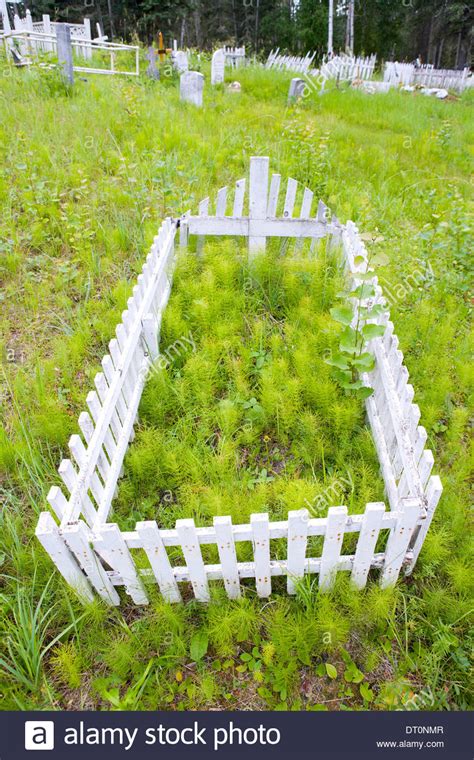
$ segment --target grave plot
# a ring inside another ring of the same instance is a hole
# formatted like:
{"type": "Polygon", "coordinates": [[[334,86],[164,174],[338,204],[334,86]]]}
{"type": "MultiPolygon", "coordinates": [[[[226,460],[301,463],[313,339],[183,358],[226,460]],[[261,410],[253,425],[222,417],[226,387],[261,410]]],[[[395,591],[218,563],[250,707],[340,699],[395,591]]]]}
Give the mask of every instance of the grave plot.
{"type": "Polygon", "coordinates": [[[425,449],[426,437],[391,322],[382,308],[369,318],[359,309],[384,303],[377,277],[368,270],[367,253],[353,223],[340,224],[320,201],[315,218],[311,213],[313,194],[290,179],[280,195],[280,175],[268,176],[268,158],[251,159],[248,204],[245,195],[246,180],[237,182],[230,213],[226,187],[218,193],[214,216],[209,215],[209,198],[200,203],[199,215],[164,220],[96,380],[79,423],[82,434],[70,438],[71,460],[63,460],[58,471],[69,495],[53,486],[48,497],[60,523],[59,527],[49,512],[42,512],[36,534],[66,580],[88,599],[94,590],[112,604],[119,604],[118,585],[139,605],[147,602],[146,582],[156,582],[169,601],[180,601],[183,588],[191,588],[197,600],[209,601],[213,581],[223,581],[228,597],[237,598],[249,586],[262,598],[284,588],[292,594],[305,575],[317,574],[320,588],[328,589],[338,571],[349,572],[356,587],[364,587],[371,569],[378,571],[382,585],[394,583],[401,570],[412,571],[441,493],[439,478],[431,475],[433,456],[425,449]],[[365,428],[363,401],[341,391],[325,359],[340,339],[328,312],[349,273],[354,290],[370,282],[374,295],[362,302],[349,298],[355,320],[386,328],[369,342],[376,366],[361,374],[362,384],[375,390],[364,402],[371,433],[365,428]],[[175,290],[167,308],[175,259],[174,244],[178,231],[183,252],[177,262],[175,290]],[[203,243],[210,236],[231,237],[228,242],[203,243]],[[197,234],[198,246],[184,250],[197,234]],[[145,386],[139,421],[136,413],[145,386]],[[237,244],[248,241],[248,254],[237,244]]]}

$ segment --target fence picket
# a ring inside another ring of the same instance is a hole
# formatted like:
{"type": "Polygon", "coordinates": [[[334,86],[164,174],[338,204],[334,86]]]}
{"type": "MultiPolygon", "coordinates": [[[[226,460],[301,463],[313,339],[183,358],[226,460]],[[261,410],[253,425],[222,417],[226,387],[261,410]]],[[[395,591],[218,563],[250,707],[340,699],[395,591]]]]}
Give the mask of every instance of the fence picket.
{"type": "Polygon", "coordinates": [[[219,190],[217,194],[216,209],[216,217],[224,217],[226,212],[227,200],[227,192],[228,188],[225,186],[219,190]]]}
{"type": "MultiPolygon", "coordinates": [[[[267,208],[268,184],[269,161],[268,157],[252,157],[250,161],[249,202],[249,219],[257,221],[265,219],[267,208]]],[[[266,241],[264,236],[253,234],[249,236],[249,255],[254,254],[260,250],[264,250],[266,241]]]]}
{"type": "Polygon", "coordinates": [[[208,581],[197,534],[195,524],[193,519],[180,519],[176,521],[176,528],[180,541],[181,546],[188,570],[190,579],[196,599],[199,601],[206,602],[210,600],[210,595],[208,581]]]}
{"type": "Polygon", "coordinates": [[[422,521],[418,531],[414,532],[412,539],[412,545],[413,557],[405,572],[406,575],[412,574],[411,573],[420,553],[425,538],[430,526],[437,506],[443,490],[441,482],[439,477],[435,475],[430,477],[427,484],[425,493],[426,501],[426,516],[422,521]]]}
{"type": "Polygon", "coordinates": [[[118,525],[113,523],[109,523],[96,528],[94,532],[93,544],[106,559],[108,564],[119,573],[126,590],[136,604],[140,605],[144,605],[148,604],[148,598],[142,582],[139,577],[133,560],[118,525]]]}
{"type": "Polygon", "coordinates": [[[284,207],[283,216],[286,218],[292,218],[298,184],[296,180],[289,178],[288,180],[286,194],[284,203],[284,207]]]}
{"type": "Polygon", "coordinates": [[[275,218],[277,214],[277,209],[280,186],[281,178],[281,174],[272,174],[269,193],[267,211],[267,217],[275,218]]]}
{"type": "Polygon", "coordinates": [[[288,529],[287,552],[287,590],[289,594],[296,594],[295,582],[303,578],[305,569],[308,526],[309,513],[307,509],[288,511],[288,529]]]}
{"type": "Polygon", "coordinates": [[[319,578],[319,586],[322,591],[329,589],[332,585],[334,580],[341,551],[344,534],[344,530],[347,517],[347,508],[343,506],[329,508],[328,513],[326,530],[321,558],[319,578]]]}
{"type": "Polygon", "coordinates": [[[179,602],[183,600],[177,583],[157,524],[153,521],[141,521],[136,524],[136,530],[139,536],[162,594],[167,601],[174,602],[179,602]]]}
{"type": "Polygon", "coordinates": [[[385,558],[383,568],[380,579],[380,585],[384,588],[394,584],[398,577],[401,568],[406,558],[406,554],[409,546],[412,535],[421,512],[421,504],[419,499],[403,499],[400,514],[396,524],[391,530],[385,552],[385,558]]]}
{"type": "Polygon", "coordinates": [[[59,531],[57,526],[49,512],[42,512],[35,530],[35,534],[46,551],[50,556],[59,571],[68,583],[76,590],[78,594],[84,601],[89,602],[93,601],[94,597],[90,584],[81,569],[76,559],[66,544],[59,531]]]}
{"type": "Polygon", "coordinates": [[[226,591],[229,598],[236,598],[240,597],[240,584],[235,545],[232,527],[232,521],[230,516],[215,516],[213,522],[217,538],[217,544],[222,570],[223,579],[226,591]]]}
{"type": "Polygon", "coordinates": [[[83,569],[90,582],[102,598],[110,604],[115,605],[119,605],[120,599],[116,591],[97,554],[93,549],[91,545],[92,539],[92,533],[81,519],[75,523],[69,524],[64,527],[61,532],[67,545],[76,558],[83,569]]]}
{"type": "Polygon", "coordinates": [[[252,514],[250,520],[252,529],[256,587],[257,593],[259,597],[268,597],[271,593],[270,543],[269,534],[269,517],[267,513],[252,514]]]}
{"type": "Polygon", "coordinates": [[[365,509],[363,520],[355,554],[351,576],[351,580],[357,588],[363,588],[366,584],[368,575],[372,562],[385,508],[384,503],[368,503],[365,509]]]}
{"type": "Polygon", "coordinates": [[[245,192],[246,182],[245,178],[240,180],[235,183],[235,189],[233,211],[233,217],[243,217],[243,211],[245,192]]]}

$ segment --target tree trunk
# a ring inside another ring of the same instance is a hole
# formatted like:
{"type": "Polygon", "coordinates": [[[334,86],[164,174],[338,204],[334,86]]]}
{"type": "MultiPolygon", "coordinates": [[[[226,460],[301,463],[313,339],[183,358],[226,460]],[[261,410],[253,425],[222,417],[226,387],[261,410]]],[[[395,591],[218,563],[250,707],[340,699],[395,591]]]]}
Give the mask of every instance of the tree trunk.
{"type": "Polygon", "coordinates": [[[113,15],[112,0],[107,0],[108,16],[109,20],[110,36],[112,41],[115,36],[115,30],[114,26],[113,15]]]}
{"type": "Polygon", "coordinates": [[[329,6],[328,29],[328,40],[327,51],[328,57],[333,56],[333,27],[334,5],[334,0],[329,0],[329,6]]]}

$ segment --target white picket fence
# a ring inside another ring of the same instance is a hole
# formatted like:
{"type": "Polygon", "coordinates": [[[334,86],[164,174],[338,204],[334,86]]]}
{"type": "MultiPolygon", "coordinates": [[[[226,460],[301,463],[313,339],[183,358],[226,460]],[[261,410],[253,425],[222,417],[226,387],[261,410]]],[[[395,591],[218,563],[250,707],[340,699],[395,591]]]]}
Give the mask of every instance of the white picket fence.
{"type": "MultiPolygon", "coordinates": [[[[27,8],[24,19],[20,17],[17,13],[14,17],[14,29],[16,32],[39,33],[38,35],[29,34],[30,51],[41,52],[52,52],[56,50],[56,32],[57,22],[51,22],[49,14],[43,14],[41,22],[33,22],[31,12],[27,8]]],[[[84,41],[84,45],[76,44],[76,53],[87,59],[92,57],[92,51],[90,43],[92,42],[91,24],[90,19],[84,18],[83,24],[73,24],[67,23],[66,25],[70,30],[71,36],[77,43],[84,41]]],[[[26,45],[21,54],[26,54],[26,45]]],[[[101,36],[100,41],[105,40],[101,36]]]]}
{"type": "MultiPolygon", "coordinates": [[[[140,67],[139,46],[129,45],[107,41],[103,38],[89,41],[71,36],[71,47],[74,55],[84,56],[84,48],[88,51],[87,58],[92,57],[92,52],[106,52],[109,57],[109,68],[98,68],[74,64],[73,68],[75,72],[81,73],[109,75],[140,76],[140,67]],[[119,67],[119,55],[125,52],[134,55],[134,70],[126,70],[119,67]]],[[[12,43],[18,45],[19,52],[23,58],[22,65],[31,65],[38,53],[47,50],[53,52],[56,48],[56,34],[25,30],[0,33],[0,40],[4,42],[7,52],[12,43]]]]}
{"type": "Polygon", "coordinates": [[[431,65],[424,65],[417,67],[413,64],[393,62],[386,62],[384,72],[384,81],[389,83],[394,86],[409,86],[418,85],[429,88],[449,89],[462,92],[467,88],[473,86],[474,80],[470,73],[469,67],[461,70],[436,69],[431,65]]]}
{"type": "Polygon", "coordinates": [[[309,52],[303,57],[283,55],[279,55],[279,48],[275,51],[271,51],[266,62],[265,67],[268,69],[286,70],[298,73],[308,73],[316,54],[315,52],[309,52]]]}
{"type": "Polygon", "coordinates": [[[334,56],[323,63],[319,72],[320,77],[323,81],[323,90],[326,80],[352,81],[356,79],[365,80],[370,80],[374,72],[376,61],[376,55],[375,54],[365,57],[354,57],[343,55],[334,56]]]}
{"type": "MultiPolygon", "coordinates": [[[[68,583],[86,600],[92,600],[94,591],[111,605],[121,603],[116,587],[122,587],[136,604],[147,604],[146,582],[157,583],[164,597],[171,602],[181,601],[180,583],[189,582],[197,600],[210,600],[210,581],[221,580],[230,599],[240,597],[244,580],[250,578],[259,597],[268,597],[272,591],[272,577],[286,576],[288,593],[293,594],[304,574],[317,574],[321,590],[330,588],[338,571],[349,572],[356,587],[365,586],[370,569],[378,569],[383,587],[395,582],[402,568],[407,574],[413,569],[442,490],[438,476],[432,476],[433,455],[425,448],[427,433],[419,424],[420,414],[391,322],[382,316],[387,326],[384,337],[371,341],[377,367],[363,380],[374,387],[374,393],[365,403],[380,463],[390,511],[381,503],[368,503],[363,514],[349,515],[346,506],[329,507],[327,517],[312,518],[306,509],[290,511],[287,520],[271,521],[267,513],[253,514],[248,524],[233,525],[230,516],[215,517],[212,526],[196,527],[193,519],[176,520],[175,529],[161,529],[156,520],[137,522],[134,530],[123,531],[109,519],[126,450],[134,435],[133,428],[147,372],[159,353],[159,333],[162,314],[170,294],[176,233],[179,227],[180,245],[187,246],[190,235],[197,235],[201,245],[205,235],[239,235],[248,239],[250,257],[263,248],[267,237],[296,238],[296,251],[304,238],[330,237],[341,243],[345,264],[356,275],[367,270],[367,253],[353,222],[341,225],[320,200],[312,217],[313,193],[290,178],[280,200],[281,175],[269,176],[269,160],[265,157],[251,158],[248,199],[245,178],[237,182],[228,214],[228,188],[218,191],[214,215],[210,214],[209,197],[201,202],[198,215],[185,214],[180,220],[166,219],[159,230],[116,332],[87,401],[88,410],[79,415],[80,434],[73,435],[68,443],[72,459],[63,459],[58,470],[65,491],[55,485],[47,496],[59,525],[49,511],[42,512],[35,533],[68,583]],[[323,536],[323,547],[319,557],[307,557],[309,537],[323,536]],[[345,534],[359,534],[354,554],[341,554],[345,534]],[[200,547],[210,545],[217,548],[218,564],[206,564],[200,547]],[[167,547],[181,547],[186,565],[172,565],[167,547]],[[251,548],[251,561],[238,561],[236,547],[241,541],[251,548]],[[142,549],[150,566],[138,568],[133,554],[142,549]],[[376,552],[377,538],[383,530],[388,536],[384,551],[376,552]],[[285,559],[274,559],[274,542],[278,542],[285,559]]],[[[377,302],[384,300],[377,278],[373,277],[377,302]]],[[[354,276],[354,288],[361,282],[354,276]]]]}
{"type": "Polygon", "coordinates": [[[246,54],[245,47],[234,47],[226,46],[223,48],[226,58],[225,63],[232,68],[238,68],[245,65],[246,59],[246,54]]]}

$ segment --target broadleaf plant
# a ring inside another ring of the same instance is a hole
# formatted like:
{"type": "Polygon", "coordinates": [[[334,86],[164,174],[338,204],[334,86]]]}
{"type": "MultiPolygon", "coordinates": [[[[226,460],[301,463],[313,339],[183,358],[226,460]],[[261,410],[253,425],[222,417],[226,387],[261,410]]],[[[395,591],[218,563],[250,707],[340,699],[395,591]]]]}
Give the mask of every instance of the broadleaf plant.
{"type": "MultiPolygon", "coordinates": [[[[352,392],[361,398],[368,398],[373,392],[373,388],[365,385],[360,377],[360,373],[373,371],[375,364],[375,358],[367,349],[369,341],[384,334],[386,327],[369,321],[381,315],[385,310],[383,305],[370,302],[377,295],[373,282],[375,265],[382,266],[388,264],[388,257],[383,253],[371,254],[367,256],[355,255],[354,262],[357,267],[367,262],[366,271],[349,273],[357,282],[356,286],[337,295],[344,302],[330,309],[330,313],[333,319],[343,326],[339,339],[338,351],[333,351],[326,363],[334,368],[334,373],[339,383],[344,389],[352,392]],[[355,302],[354,308],[346,304],[349,299],[355,302]]],[[[372,242],[376,242],[380,239],[371,237],[372,242]]]]}

